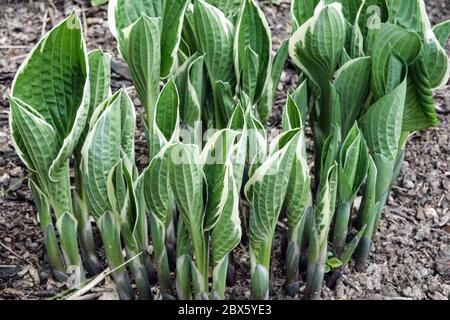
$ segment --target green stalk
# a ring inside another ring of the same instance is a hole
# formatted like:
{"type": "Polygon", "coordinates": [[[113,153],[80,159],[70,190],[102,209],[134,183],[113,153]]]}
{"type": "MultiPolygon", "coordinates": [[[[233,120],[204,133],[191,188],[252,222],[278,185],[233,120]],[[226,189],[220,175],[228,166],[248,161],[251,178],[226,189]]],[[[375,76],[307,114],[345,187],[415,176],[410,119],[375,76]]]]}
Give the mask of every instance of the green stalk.
{"type": "Polygon", "coordinates": [[[160,221],[156,215],[151,214],[152,219],[151,220],[150,227],[152,238],[155,262],[156,271],[158,279],[160,289],[163,295],[173,295],[172,285],[170,275],[167,250],[166,251],[165,240],[166,237],[165,232],[165,225],[160,221]]]}
{"type": "Polygon", "coordinates": [[[213,273],[213,283],[211,297],[212,300],[225,300],[225,293],[227,274],[229,262],[229,256],[227,255],[214,266],[213,273]]]}
{"type": "Polygon", "coordinates": [[[192,231],[192,240],[195,257],[192,270],[193,286],[194,296],[196,300],[207,300],[209,296],[208,293],[209,281],[208,277],[209,271],[209,240],[208,242],[209,233],[205,232],[197,237],[196,231],[192,231]]]}
{"type": "Polygon", "coordinates": [[[306,285],[306,291],[305,295],[306,299],[313,300],[320,300],[320,295],[322,287],[322,283],[324,278],[325,265],[327,258],[327,242],[321,245],[320,245],[318,237],[314,229],[314,231],[310,240],[310,250],[308,258],[307,276],[306,285]]]}
{"type": "Polygon", "coordinates": [[[78,222],[78,233],[82,255],[82,259],[87,270],[90,275],[95,275],[101,272],[101,263],[98,258],[96,252],[96,248],[88,208],[85,191],[83,184],[81,170],[78,164],[82,162],[78,159],[75,166],[75,191],[73,192],[74,214],[78,222]]]}
{"type": "Polygon", "coordinates": [[[134,259],[133,258],[140,254],[133,250],[126,248],[127,257],[132,260],[130,261],[129,266],[138,290],[139,294],[139,300],[153,300],[153,296],[145,264],[140,256],[134,259]]]}
{"type": "Polygon", "coordinates": [[[191,277],[191,264],[192,258],[190,241],[188,231],[183,222],[182,219],[179,219],[178,228],[178,233],[176,249],[177,253],[176,266],[176,284],[177,296],[179,300],[192,300],[191,277]]]}
{"type": "Polygon", "coordinates": [[[311,225],[313,223],[314,215],[312,208],[307,209],[303,216],[300,220],[297,226],[291,233],[288,238],[290,238],[286,252],[286,291],[289,296],[294,297],[297,293],[299,289],[299,270],[300,258],[306,247],[308,241],[311,225]]]}
{"type": "Polygon", "coordinates": [[[336,255],[339,256],[344,252],[348,231],[348,226],[349,224],[352,205],[351,201],[348,202],[343,202],[338,205],[336,213],[336,218],[334,227],[333,240],[333,249],[336,255]]]}
{"type": "Polygon", "coordinates": [[[124,265],[124,258],[122,252],[119,224],[111,212],[107,212],[99,218],[97,222],[103,242],[108,263],[111,270],[115,270],[112,274],[113,279],[117,289],[120,299],[125,300],[134,300],[134,295],[126,268],[124,265]]]}
{"type": "Polygon", "coordinates": [[[66,270],[61,251],[60,250],[54,226],[52,222],[51,211],[50,207],[44,196],[33,180],[31,179],[29,183],[30,188],[32,192],[38,215],[41,228],[44,234],[44,242],[46,249],[46,251],[50,261],[50,263],[54,269],[56,277],[58,281],[64,281],[68,278],[65,274],[66,270]]]}
{"type": "Polygon", "coordinates": [[[257,300],[269,300],[270,282],[270,262],[272,246],[272,241],[273,235],[264,243],[263,249],[262,256],[257,258],[250,244],[251,271],[251,293],[252,299],[257,300]]]}
{"type": "Polygon", "coordinates": [[[77,229],[78,223],[73,214],[73,208],[70,187],[70,181],[69,162],[68,160],[62,171],[58,181],[54,182],[49,180],[46,181],[48,198],[57,220],[56,225],[60,239],[61,248],[67,270],[65,273],[71,275],[71,281],[76,285],[81,284],[84,277],[84,271],[78,245],[77,229]]]}

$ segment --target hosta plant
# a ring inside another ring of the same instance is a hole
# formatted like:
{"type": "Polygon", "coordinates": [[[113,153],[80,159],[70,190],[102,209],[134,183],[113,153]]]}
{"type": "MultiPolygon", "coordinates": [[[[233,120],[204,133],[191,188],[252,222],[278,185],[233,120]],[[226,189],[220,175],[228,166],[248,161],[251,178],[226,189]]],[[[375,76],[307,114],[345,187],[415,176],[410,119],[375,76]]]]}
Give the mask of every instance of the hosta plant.
{"type": "Polygon", "coordinates": [[[316,221],[310,232],[307,296],[318,299],[326,261],[326,246],[330,239],[332,254],[348,263],[348,255],[354,251],[355,243],[360,239],[357,255],[357,263],[360,268],[365,264],[371,245],[371,238],[379,222],[390,188],[400,169],[407,138],[410,132],[425,129],[438,123],[432,94],[433,90],[448,82],[449,74],[449,62],[444,46],[450,33],[449,23],[445,22],[432,28],[422,0],[408,1],[310,1],[292,1],[293,31],[289,46],[290,55],[300,72],[302,82],[300,86],[308,85],[307,97],[300,108],[308,115],[313,130],[315,155],[315,173],[317,190],[316,221]],[[364,193],[357,220],[352,222],[351,215],[354,201],[360,191],[364,193]],[[361,231],[349,244],[348,235],[352,225],[361,231]],[[336,161],[334,172],[330,172],[329,160],[336,161]],[[325,213],[331,217],[325,224],[321,223],[325,213]],[[330,192],[336,187],[336,200],[330,192]]]}
{"type": "Polygon", "coordinates": [[[75,271],[79,282],[84,276],[77,234],[78,222],[75,217],[69,178],[69,159],[82,135],[88,118],[90,88],[89,81],[89,61],[80,21],[74,12],[45,35],[28,56],[20,68],[13,82],[10,100],[11,109],[10,116],[11,135],[19,156],[31,173],[30,185],[37,203],[39,218],[44,234],[45,243],[51,263],[57,272],[68,275],[75,271]],[[56,234],[54,222],[56,220],[56,234]]]}

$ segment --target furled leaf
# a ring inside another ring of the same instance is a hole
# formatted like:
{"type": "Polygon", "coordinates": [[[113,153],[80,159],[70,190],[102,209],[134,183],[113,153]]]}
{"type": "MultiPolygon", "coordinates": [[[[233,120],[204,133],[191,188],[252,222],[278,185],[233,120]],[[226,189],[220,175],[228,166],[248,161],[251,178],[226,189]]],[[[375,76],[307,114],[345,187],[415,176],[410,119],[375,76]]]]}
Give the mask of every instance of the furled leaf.
{"type": "Polygon", "coordinates": [[[371,59],[367,57],[352,60],[341,67],[336,74],[335,86],[340,98],[341,106],[341,113],[344,115],[341,126],[344,137],[359,117],[364,103],[367,97],[370,87],[371,65],[371,59]]]}
{"type": "MultiPolygon", "coordinates": [[[[67,160],[72,154],[85,127],[87,119],[89,106],[89,92],[88,59],[85,42],[82,36],[81,23],[74,11],[69,16],[44,36],[32,51],[21,66],[13,82],[11,93],[17,103],[23,106],[28,105],[31,112],[52,127],[54,132],[54,142],[57,152],[49,169],[49,175],[52,180],[57,180],[64,170],[67,160]]],[[[19,140],[15,142],[19,150],[23,144],[22,139],[17,134],[13,134],[13,139],[19,140]]],[[[19,153],[26,162],[30,156],[24,155],[25,150],[20,150],[19,153]]]]}
{"type": "Polygon", "coordinates": [[[236,36],[234,48],[236,71],[237,78],[244,83],[244,90],[248,87],[248,83],[253,84],[255,87],[247,93],[253,103],[257,102],[261,97],[268,77],[271,76],[271,67],[272,63],[271,58],[272,46],[270,29],[263,13],[254,0],[245,0],[241,10],[240,15],[236,29],[236,36]],[[252,64],[250,72],[245,68],[252,64]]]}
{"type": "Polygon", "coordinates": [[[143,15],[135,22],[122,31],[123,40],[120,40],[120,49],[122,54],[127,62],[137,91],[142,104],[144,105],[148,119],[147,125],[151,123],[155,106],[159,95],[160,72],[161,52],[160,48],[161,38],[161,18],[153,18],[143,15]]]}
{"type": "Polygon", "coordinates": [[[234,83],[233,53],[234,31],[234,26],[225,16],[220,10],[202,0],[199,0],[194,2],[194,25],[197,43],[201,53],[205,55],[205,62],[212,85],[218,81],[234,83]]]}
{"type": "Polygon", "coordinates": [[[250,225],[249,232],[251,250],[258,264],[268,265],[267,248],[270,248],[276,225],[286,193],[299,137],[299,130],[293,130],[282,134],[273,141],[271,148],[273,150],[265,162],[255,170],[250,177],[245,187],[245,194],[251,205],[250,225]]]}
{"type": "Polygon", "coordinates": [[[82,151],[83,160],[82,161],[83,175],[89,205],[92,213],[97,220],[102,215],[107,211],[111,211],[112,209],[108,196],[107,183],[108,176],[111,171],[125,155],[128,159],[134,159],[134,141],[135,119],[134,107],[130,99],[124,90],[121,90],[114,95],[97,108],[102,112],[100,112],[91,131],[88,135],[82,151]]]}

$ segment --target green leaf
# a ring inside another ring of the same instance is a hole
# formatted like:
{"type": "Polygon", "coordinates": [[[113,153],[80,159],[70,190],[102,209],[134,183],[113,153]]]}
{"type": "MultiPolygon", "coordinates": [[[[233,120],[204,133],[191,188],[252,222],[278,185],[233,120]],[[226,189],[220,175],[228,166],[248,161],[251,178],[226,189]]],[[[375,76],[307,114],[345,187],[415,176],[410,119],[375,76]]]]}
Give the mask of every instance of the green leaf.
{"type": "Polygon", "coordinates": [[[233,177],[233,169],[231,160],[234,144],[239,133],[228,129],[224,129],[215,133],[208,140],[201,154],[201,160],[208,190],[206,205],[206,213],[205,230],[211,230],[215,226],[228,201],[228,196],[231,189],[230,184],[235,182],[229,179],[233,177]]]}
{"type": "Polygon", "coordinates": [[[305,138],[303,130],[301,130],[299,139],[298,139],[294,161],[291,172],[285,199],[284,202],[286,210],[288,229],[291,235],[296,233],[303,216],[306,212],[307,208],[311,207],[312,203],[311,184],[311,179],[307,162],[305,138]]]}
{"type": "Polygon", "coordinates": [[[434,26],[433,31],[437,39],[442,47],[445,47],[447,43],[450,36],[450,20],[448,20],[434,26]]]}
{"type": "MultiPolygon", "coordinates": [[[[58,180],[58,176],[64,171],[67,160],[72,154],[85,127],[88,115],[89,93],[88,60],[86,45],[83,38],[81,22],[73,11],[69,16],[45,35],[27,57],[19,69],[12,85],[11,95],[30,107],[34,112],[38,116],[52,127],[54,131],[55,141],[58,151],[54,158],[49,174],[52,180],[58,180]]],[[[22,142],[16,140],[16,145],[20,146],[22,142]]]]}
{"type": "Polygon", "coordinates": [[[88,56],[89,62],[89,69],[90,91],[90,101],[89,105],[90,107],[89,120],[94,110],[94,109],[111,95],[111,68],[110,64],[111,60],[111,56],[109,53],[105,53],[99,49],[89,52],[88,56]]]}
{"type": "Polygon", "coordinates": [[[318,9],[315,15],[311,18],[298,29],[290,39],[289,48],[290,55],[296,65],[322,90],[324,95],[341,56],[345,42],[346,34],[346,26],[345,19],[342,12],[342,6],[336,2],[318,9]]]}
{"type": "Polygon", "coordinates": [[[369,164],[368,159],[369,152],[363,136],[356,123],[355,123],[342,145],[339,157],[339,199],[341,203],[352,202],[361,187],[365,181],[369,164]]]}
{"type": "Polygon", "coordinates": [[[319,243],[320,248],[326,248],[327,244],[328,236],[335,211],[338,176],[337,163],[335,162],[331,167],[327,168],[326,177],[320,186],[316,201],[315,222],[317,230],[319,243]]]}
{"type": "Polygon", "coordinates": [[[163,0],[144,0],[140,1],[128,0],[111,0],[109,4],[108,13],[109,26],[112,33],[116,38],[121,38],[121,31],[133,24],[143,15],[154,18],[161,17],[163,16],[163,0]]]}
{"type": "Polygon", "coordinates": [[[156,108],[155,117],[155,123],[156,127],[160,130],[164,137],[167,141],[171,140],[175,133],[178,126],[179,117],[178,113],[179,105],[179,99],[177,87],[173,81],[169,81],[165,86],[162,91],[158,100],[156,108]]]}
{"type": "Polygon", "coordinates": [[[184,22],[184,17],[187,7],[190,2],[189,0],[173,0],[169,1],[162,1],[164,8],[164,13],[162,17],[162,27],[161,34],[165,36],[161,38],[161,77],[164,78],[168,77],[173,72],[173,68],[176,66],[177,60],[177,53],[181,39],[181,35],[184,22]]]}
{"type": "MultiPolygon", "coordinates": [[[[64,256],[67,260],[67,267],[71,266],[74,267],[81,267],[81,259],[79,253],[77,238],[77,232],[78,222],[71,213],[65,212],[58,218],[57,223],[57,227],[61,242],[61,246],[64,256]]],[[[79,270],[81,272],[83,271],[79,270]]]]}
{"type": "Polygon", "coordinates": [[[153,18],[143,15],[135,22],[121,32],[123,39],[119,41],[120,50],[128,64],[134,83],[140,99],[146,111],[148,119],[147,126],[151,123],[155,106],[159,95],[161,52],[160,48],[161,38],[161,18],[153,18]]]}
{"type": "Polygon", "coordinates": [[[357,248],[361,238],[362,238],[364,234],[367,227],[367,225],[363,225],[365,226],[357,233],[348,246],[341,259],[342,263],[342,266],[347,266],[350,261],[350,260],[357,248]]]}
{"type": "Polygon", "coordinates": [[[209,3],[216,7],[220,10],[228,17],[229,17],[238,11],[241,5],[241,3],[245,0],[207,0],[205,1],[209,3]]]}
{"type": "Polygon", "coordinates": [[[193,231],[196,230],[197,232],[196,236],[203,236],[204,219],[203,198],[203,173],[202,166],[200,161],[198,147],[194,145],[188,145],[176,143],[169,148],[169,170],[170,184],[174,194],[176,203],[186,227],[193,231]]]}
{"type": "MultiPolygon", "coordinates": [[[[420,0],[412,0],[407,2],[403,2],[388,0],[390,16],[390,22],[399,25],[406,29],[416,31],[421,38],[423,43],[422,57],[425,61],[425,67],[428,72],[428,80],[431,88],[437,88],[441,87],[447,83],[450,75],[450,68],[447,54],[444,48],[446,40],[443,45],[435,34],[427,14],[424,1],[420,0]]],[[[450,27],[445,27],[444,23],[443,34],[447,33],[447,37],[444,36],[439,38],[448,38],[449,31],[450,27]]]]}
{"type": "Polygon", "coordinates": [[[398,26],[386,23],[379,29],[374,30],[374,38],[371,49],[372,61],[372,88],[375,98],[378,99],[385,96],[388,92],[387,87],[387,81],[389,73],[389,69],[392,53],[401,58],[409,65],[415,62],[422,48],[422,44],[419,37],[415,32],[411,32],[398,26]]]}
{"type": "Polygon", "coordinates": [[[250,241],[251,251],[255,258],[256,263],[269,267],[271,245],[276,225],[286,193],[293,164],[299,136],[299,129],[286,132],[279,136],[272,142],[269,157],[257,169],[253,171],[245,187],[245,194],[251,206],[249,235],[250,241]]]}
{"type": "Polygon", "coordinates": [[[336,74],[335,86],[340,98],[341,106],[341,113],[345,115],[342,119],[342,128],[343,136],[347,134],[351,127],[360,115],[364,103],[367,97],[370,88],[371,68],[371,58],[367,57],[351,60],[339,69],[336,74]]]}
{"type": "Polygon", "coordinates": [[[398,151],[399,141],[402,128],[403,108],[405,103],[406,87],[407,82],[405,78],[401,84],[391,92],[376,102],[367,112],[360,121],[360,126],[370,151],[374,154],[378,154],[382,155],[388,159],[394,161],[398,151]]]}
{"type": "Polygon", "coordinates": [[[291,7],[291,13],[293,24],[292,28],[294,32],[302,25],[308,21],[314,14],[314,11],[317,5],[319,4],[320,0],[292,0],[291,7]]]}
{"type": "Polygon", "coordinates": [[[268,77],[270,77],[272,63],[271,58],[272,46],[270,29],[263,13],[254,0],[244,0],[236,29],[236,36],[234,49],[237,79],[245,84],[252,83],[257,86],[253,90],[246,92],[254,104],[261,98],[268,77]],[[245,72],[245,68],[249,65],[252,60],[252,64],[251,71],[257,74],[256,78],[250,73],[245,72]],[[249,55],[251,52],[251,59],[249,55]],[[256,57],[258,63],[256,64],[256,57]],[[251,50],[249,53],[248,48],[251,50]]]}
{"type": "Polygon", "coordinates": [[[107,184],[108,175],[120,160],[125,156],[129,159],[134,159],[134,141],[135,119],[134,107],[130,99],[124,90],[121,90],[99,106],[99,113],[94,125],[87,137],[82,152],[82,159],[83,177],[89,205],[92,214],[97,220],[104,212],[112,210],[108,197],[107,184]]]}
{"type": "Polygon", "coordinates": [[[288,42],[287,40],[283,42],[281,46],[278,50],[273,60],[271,75],[272,85],[272,97],[276,97],[276,92],[281,79],[282,73],[286,64],[287,59],[289,55],[289,40],[288,42]]]}
{"type": "Polygon", "coordinates": [[[225,16],[220,10],[202,0],[199,0],[194,2],[194,32],[196,36],[198,46],[200,51],[205,57],[205,62],[212,85],[218,81],[227,82],[231,84],[235,83],[234,77],[233,58],[234,26],[225,16]]]}
{"type": "MultiPolygon", "coordinates": [[[[111,212],[107,211],[100,216],[97,221],[97,225],[98,225],[104,246],[109,265],[113,267],[117,267],[123,264],[124,261],[122,253],[120,231],[120,226],[115,216],[111,212]]],[[[123,270],[124,268],[123,266],[118,270],[123,270]]]]}
{"type": "Polygon", "coordinates": [[[326,263],[331,269],[335,269],[341,267],[343,265],[342,261],[335,257],[328,259],[326,263]]]}
{"type": "Polygon", "coordinates": [[[19,99],[12,96],[10,100],[11,109],[10,120],[11,135],[15,144],[16,151],[21,159],[31,171],[37,172],[40,177],[45,181],[50,167],[58,151],[56,133],[53,127],[39,114],[31,107],[19,99]]]}

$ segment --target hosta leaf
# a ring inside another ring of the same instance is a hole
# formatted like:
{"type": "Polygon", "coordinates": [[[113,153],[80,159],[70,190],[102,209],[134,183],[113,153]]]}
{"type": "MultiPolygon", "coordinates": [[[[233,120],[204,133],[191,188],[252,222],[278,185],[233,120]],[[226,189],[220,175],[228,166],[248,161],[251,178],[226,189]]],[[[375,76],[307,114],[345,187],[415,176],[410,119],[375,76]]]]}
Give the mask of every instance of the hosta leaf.
{"type": "Polygon", "coordinates": [[[164,8],[164,14],[162,18],[162,29],[161,33],[163,34],[161,46],[161,77],[164,78],[168,77],[171,73],[177,61],[177,53],[181,39],[181,34],[184,21],[184,17],[187,7],[190,2],[189,0],[174,0],[170,1],[162,1],[164,8]]]}
{"type": "Polygon", "coordinates": [[[272,46],[270,29],[263,13],[254,0],[244,0],[236,30],[236,35],[234,48],[236,68],[236,74],[239,80],[242,74],[242,78],[243,83],[255,82],[256,87],[254,92],[247,92],[250,98],[253,103],[257,102],[260,98],[263,92],[268,76],[270,76],[272,62],[271,59],[272,46]],[[246,72],[241,72],[252,61],[253,66],[251,71],[257,70],[256,82],[250,73],[250,79],[244,79],[249,76],[246,72]],[[255,65],[255,57],[258,57],[258,63],[255,65]],[[251,49],[251,59],[249,53],[247,47],[251,49]]]}
{"type": "Polygon", "coordinates": [[[144,172],[144,179],[145,197],[147,206],[160,221],[165,224],[168,212],[172,209],[172,205],[174,201],[172,192],[170,186],[168,164],[168,144],[152,159],[148,167],[144,172]]]}
{"type": "Polygon", "coordinates": [[[205,175],[208,191],[208,195],[206,207],[206,214],[205,229],[209,230],[213,228],[217,222],[228,200],[230,188],[230,183],[235,183],[229,179],[233,175],[231,158],[235,141],[239,133],[228,129],[224,129],[215,133],[212,137],[209,138],[201,154],[201,161],[205,175]]]}
{"type": "Polygon", "coordinates": [[[111,68],[110,64],[111,60],[111,56],[109,53],[105,53],[100,50],[95,50],[88,53],[89,64],[90,93],[89,114],[89,120],[95,108],[99,105],[111,95],[111,68]]]}
{"type": "Polygon", "coordinates": [[[78,222],[72,214],[65,212],[58,218],[57,222],[57,226],[58,232],[60,236],[61,246],[64,254],[69,264],[71,265],[67,267],[79,267],[81,263],[80,259],[79,250],[77,239],[77,232],[78,222]]]}
{"type": "Polygon", "coordinates": [[[202,109],[204,104],[206,87],[206,79],[204,69],[204,58],[205,57],[201,56],[194,60],[188,68],[187,85],[187,90],[185,103],[182,117],[184,122],[194,128],[199,121],[201,121],[202,109]]]}
{"type": "Polygon", "coordinates": [[[316,211],[315,212],[316,216],[315,218],[317,231],[319,236],[319,241],[321,249],[322,248],[327,245],[328,235],[333,218],[335,210],[337,187],[338,172],[337,167],[337,163],[333,163],[335,164],[328,168],[325,176],[326,178],[322,184],[318,193],[317,199],[316,203],[317,203],[316,211]]]}
{"type": "Polygon", "coordinates": [[[223,119],[224,119],[228,122],[232,115],[235,107],[234,97],[230,83],[221,81],[217,81],[215,84],[214,90],[216,94],[215,112],[217,116],[221,115],[223,119]]]}
{"type": "Polygon", "coordinates": [[[233,52],[234,32],[234,26],[225,16],[220,10],[202,0],[199,0],[194,2],[194,25],[197,42],[200,52],[205,55],[205,62],[212,85],[218,81],[228,82],[234,84],[233,52]]]}
{"type": "Polygon", "coordinates": [[[244,92],[246,92],[251,101],[255,101],[257,87],[258,81],[259,61],[259,57],[257,53],[255,53],[249,46],[244,49],[244,53],[242,58],[243,62],[242,63],[242,85],[244,92]]]}
{"type": "Polygon", "coordinates": [[[174,0],[170,1],[154,0],[135,1],[129,0],[115,0],[110,2],[109,9],[109,18],[110,28],[112,32],[119,40],[120,43],[123,38],[121,32],[139,20],[142,15],[154,18],[161,18],[161,33],[165,35],[161,40],[159,51],[161,49],[161,63],[160,70],[162,79],[168,77],[177,61],[177,53],[181,39],[181,34],[186,8],[189,2],[188,0],[174,0]]]}
{"type": "Polygon", "coordinates": [[[307,119],[309,110],[309,100],[308,89],[307,80],[305,80],[292,92],[291,96],[300,112],[302,122],[302,126],[304,125],[307,119]]]}
{"type": "Polygon", "coordinates": [[[366,179],[368,167],[368,158],[369,152],[362,134],[356,123],[355,123],[343,143],[340,151],[339,160],[339,198],[342,203],[352,201],[366,179]]]}
{"type": "Polygon", "coordinates": [[[317,5],[319,4],[320,0],[292,0],[291,7],[291,13],[293,24],[292,28],[294,32],[302,25],[308,21],[314,14],[314,11],[317,5]]]}
{"type": "Polygon", "coordinates": [[[283,111],[282,120],[282,127],[283,131],[288,131],[294,129],[302,128],[303,127],[303,123],[301,114],[297,104],[292,97],[292,95],[288,94],[287,103],[283,111]]]}
{"type": "Polygon", "coordinates": [[[155,124],[162,134],[167,141],[171,140],[178,126],[179,117],[178,115],[179,103],[179,99],[177,87],[173,81],[169,81],[165,86],[162,91],[158,100],[155,115],[155,124]]]}
{"type": "Polygon", "coordinates": [[[203,203],[203,175],[202,166],[200,160],[198,147],[194,145],[188,145],[177,143],[169,148],[169,175],[170,183],[180,215],[187,227],[191,230],[197,230],[196,236],[202,235],[203,231],[204,214],[203,203]]]}
{"type": "Polygon", "coordinates": [[[393,161],[396,158],[402,126],[403,110],[405,102],[407,81],[406,77],[401,84],[391,92],[379,100],[371,107],[360,121],[360,126],[370,151],[374,154],[380,154],[393,161]]]}
{"type": "Polygon", "coordinates": [[[232,174],[230,174],[228,178],[229,179],[226,201],[222,208],[220,216],[211,234],[213,257],[213,261],[217,263],[229,254],[240,242],[242,234],[241,223],[239,217],[239,193],[240,185],[237,185],[232,174]]]}
{"type": "Polygon", "coordinates": [[[82,164],[83,168],[85,188],[92,214],[98,219],[103,213],[112,209],[108,199],[107,183],[108,175],[117,163],[125,156],[129,159],[134,159],[134,140],[135,118],[134,107],[130,99],[124,90],[121,90],[104,102],[106,106],[103,110],[103,105],[98,106],[101,111],[91,131],[88,135],[82,151],[83,159],[82,164]]]}
{"type": "Polygon", "coordinates": [[[408,78],[406,98],[403,120],[403,131],[415,131],[439,125],[439,120],[435,108],[435,104],[426,66],[423,56],[420,56],[416,62],[410,68],[408,78]]]}
{"type": "Polygon", "coordinates": [[[446,21],[436,25],[433,29],[433,31],[437,39],[442,47],[445,47],[447,43],[450,36],[450,19],[446,21]]]}
{"type": "Polygon", "coordinates": [[[299,136],[298,129],[281,134],[273,143],[272,147],[280,146],[280,149],[271,153],[265,162],[253,172],[245,187],[245,194],[251,205],[251,209],[249,235],[251,247],[257,261],[264,260],[265,251],[265,247],[271,243],[280,212],[286,193],[299,136]]]}
{"type": "Polygon", "coordinates": [[[153,110],[155,107],[159,94],[160,72],[161,52],[160,48],[161,36],[160,18],[153,18],[143,15],[131,25],[122,31],[123,38],[120,42],[120,49],[128,65],[137,91],[140,99],[145,108],[150,121],[152,121],[153,110]]]}
{"type": "Polygon", "coordinates": [[[205,1],[213,5],[219,9],[228,17],[229,17],[239,10],[241,3],[245,0],[207,0],[205,1]]]}
{"type": "Polygon", "coordinates": [[[302,129],[297,144],[294,160],[284,203],[285,203],[288,229],[291,234],[296,230],[307,208],[308,208],[312,205],[311,182],[311,178],[309,174],[309,168],[307,162],[305,137],[302,129]]]}
{"type": "Polygon", "coordinates": [[[11,134],[17,151],[20,158],[27,166],[31,170],[37,172],[40,177],[46,180],[49,169],[58,151],[56,139],[56,133],[53,127],[48,123],[32,108],[18,98],[10,97],[10,103],[11,107],[10,122],[11,134]]]}
{"type": "Polygon", "coordinates": [[[450,75],[450,68],[447,54],[443,46],[434,33],[426,11],[424,0],[398,1],[388,0],[390,17],[389,21],[403,27],[403,28],[417,32],[423,40],[423,49],[421,54],[425,62],[425,67],[427,68],[429,85],[433,88],[441,87],[447,83],[450,75]]]}
{"type": "Polygon", "coordinates": [[[386,23],[380,29],[374,30],[374,39],[371,46],[372,64],[372,89],[376,99],[383,97],[387,92],[386,88],[391,55],[393,52],[404,60],[408,65],[414,63],[420,53],[422,46],[420,39],[416,33],[408,31],[398,26],[386,23]]]}
{"type": "Polygon", "coordinates": [[[112,0],[109,2],[108,13],[108,19],[110,30],[116,38],[121,37],[121,31],[128,27],[137,21],[143,14],[155,18],[163,16],[163,0],[144,0],[140,1],[128,0],[112,0]]]}
{"type": "MultiPolygon", "coordinates": [[[[98,218],[97,222],[100,232],[108,260],[109,264],[117,267],[123,264],[124,261],[122,253],[120,231],[120,226],[115,215],[108,211],[107,211],[98,218]]],[[[119,270],[123,270],[122,266],[119,270]]]]}
{"type": "Polygon", "coordinates": [[[341,146],[342,138],[339,128],[335,128],[333,133],[326,139],[322,147],[321,155],[320,170],[320,185],[324,184],[328,178],[330,168],[333,167],[338,159],[340,147],[341,146]]]}
{"type": "Polygon", "coordinates": [[[342,119],[342,131],[345,136],[359,116],[364,103],[367,97],[370,85],[371,67],[371,58],[367,57],[352,60],[341,67],[336,74],[335,86],[340,98],[341,106],[341,113],[345,115],[342,119]]]}
{"type": "Polygon", "coordinates": [[[353,25],[356,20],[356,18],[358,14],[360,8],[363,3],[363,0],[339,0],[338,2],[342,3],[343,11],[344,15],[348,22],[353,25]]]}
{"type": "Polygon", "coordinates": [[[330,81],[340,59],[345,42],[346,36],[346,23],[342,11],[342,6],[338,3],[333,3],[316,11],[315,15],[311,18],[297,30],[291,38],[289,47],[290,55],[297,66],[320,88],[321,100],[324,105],[330,104],[331,94],[330,85],[330,81]]]}
{"type": "Polygon", "coordinates": [[[53,127],[58,151],[54,159],[49,175],[53,180],[57,180],[61,170],[65,167],[66,161],[72,154],[85,127],[88,114],[89,92],[88,61],[86,46],[82,36],[81,23],[74,11],[69,16],[44,36],[32,51],[21,66],[13,82],[11,95],[31,107],[46,122],[53,127]]]}
{"type": "MultiPolygon", "coordinates": [[[[359,13],[357,17],[358,21],[358,28],[360,31],[363,39],[367,39],[370,30],[379,28],[381,23],[386,22],[389,16],[386,0],[365,0],[360,9],[359,13]]],[[[366,43],[363,44],[366,46],[366,43]]]]}
{"type": "Polygon", "coordinates": [[[276,97],[276,93],[284,68],[286,64],[287,59],[289,55],[289,41],[284,41],[281,46],[278,50],[273,60],[272,68],[271,72],[272,88],[272,97],[276,97]]]}

